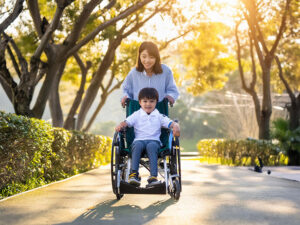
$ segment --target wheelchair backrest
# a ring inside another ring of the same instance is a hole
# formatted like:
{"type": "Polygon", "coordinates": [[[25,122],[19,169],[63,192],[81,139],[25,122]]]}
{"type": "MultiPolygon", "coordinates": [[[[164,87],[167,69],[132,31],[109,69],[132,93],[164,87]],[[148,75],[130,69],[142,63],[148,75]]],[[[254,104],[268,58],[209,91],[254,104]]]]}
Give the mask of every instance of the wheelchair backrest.
{"type": "MultiPolygon", "coordinates": [[[[129,99],[127,100],[126,109],[126,117],[127,117],[136,111],[140,109],[140,105],[138,101],[129,99]]],[[[168,116],[168,101],[169,100],[165,99],[160,102],[157,103],[156,107],[160,113],[165,115],[168,116]]],[[[134,132],[134,128],[130,127],[132,128],[127,128],[126,133],[126,141],[128,146],[132,146],[131,145],[135,137],[134,132]]],[[[169,140],[168,141],[169,137],[168,130],[164,129],[162,129],[160,139],[163,145],[164,146],[168,146],[169,140]]]]}

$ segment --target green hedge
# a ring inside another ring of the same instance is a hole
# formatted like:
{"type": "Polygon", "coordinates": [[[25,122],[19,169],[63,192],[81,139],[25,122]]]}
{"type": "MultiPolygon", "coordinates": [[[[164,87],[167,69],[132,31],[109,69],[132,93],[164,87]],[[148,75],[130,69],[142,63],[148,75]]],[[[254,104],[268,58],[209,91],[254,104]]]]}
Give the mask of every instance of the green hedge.
{"type": "Polygon", "coordinates": [[[201,156],[201,161],[211,163],[217,163],[229,165],[244,166],[254,165],[258,164],[258,156],[262,159],[263,164],[271,166],[274,165],[286,165],[288,160],[288,159],[281,151],[278,146],[274,144],[270,141],[260,140],[237,140],[215,139],[202,139],[197,144],[197,148],[201,156]]]}
{"type": "Polygon", "coordinates": [[[55,181],[95,168],[110,161],[111,138],[102,136],[94,135],[76,131],[68,131],[61,128],[54,128],[45,121],[1,112],[0,113],[0,199],[4,197],[24,191],[55,181]]]}

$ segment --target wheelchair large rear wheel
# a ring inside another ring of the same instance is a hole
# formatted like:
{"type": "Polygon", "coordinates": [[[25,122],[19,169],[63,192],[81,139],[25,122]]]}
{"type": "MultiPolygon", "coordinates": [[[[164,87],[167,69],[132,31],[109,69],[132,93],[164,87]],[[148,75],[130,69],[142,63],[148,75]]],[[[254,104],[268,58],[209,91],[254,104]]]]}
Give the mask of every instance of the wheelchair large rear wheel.
{"type": "Polygon", "coordinates": [[[112,144],[111,157],[111,179],[113,192],[116,196],[118,200],[122,198],[123,196],[123,194],[121,194],[119,189],[118,187],[119,179],[121,179],[120,176],[120,174],[118,174],[120,169],[120,158],[121,160],[120,153],[120,145],[119,136],[117,132],[116,132],[114,136],[112,144]]]}
{"type": "Polygon", "coordinates": [[[175,140],[173,140],[172,145],[172,150],[170,158],[170,171],[171,175],[173,175],[177,174],[178,176],[178,181],[180,189],[179,189],[181,193],[182,188],[181,181],[181,168],[180,151],[179,141],[178,137],[175,137],[175,140]]]}

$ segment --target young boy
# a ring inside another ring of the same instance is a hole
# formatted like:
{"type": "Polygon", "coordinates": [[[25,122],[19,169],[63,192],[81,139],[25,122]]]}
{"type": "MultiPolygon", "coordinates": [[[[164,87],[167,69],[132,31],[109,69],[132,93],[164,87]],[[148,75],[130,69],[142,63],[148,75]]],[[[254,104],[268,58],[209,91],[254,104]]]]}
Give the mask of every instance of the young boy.
{"type": "Polygon", "coordinates": [[[173,136],[180,136],[180,128],[178,123],[174,122],[166,116],[162,114],[155,108],[158,101],[158,91],[154,88],[143,88],[139,93],[138,97],[141,108],[126,118],[126,120],[120,123],[115,130],[119,132],[123,128],[128,126],[130,127],[134,127],[135,138],[132,145],[132,163],[131,172],[129,178],[129,183],[136,186],[140,186],[140,182],[138,170],[139,170],[139,164],[142,153],[146,151],[149,159],[150,165],[150,176],[147,181],[148,181],[148,186],[152,186],[161,182],[156,179],[158,174],[157,169],[158,151],[161,145],[160,138],[161,131],[161,127],[164,127],[173,129],[173,136]]]}

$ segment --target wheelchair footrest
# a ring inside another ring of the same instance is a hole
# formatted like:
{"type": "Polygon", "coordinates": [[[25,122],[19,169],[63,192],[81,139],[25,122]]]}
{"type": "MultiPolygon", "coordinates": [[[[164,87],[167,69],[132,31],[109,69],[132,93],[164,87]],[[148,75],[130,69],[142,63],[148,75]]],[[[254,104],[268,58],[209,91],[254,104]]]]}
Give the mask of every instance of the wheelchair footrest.
{"type": "Polygon", "coordinates": [[[166,191],[165,182],[164,182],[160,184],[149,187],[148,188],[144,187],[136,187],[124,181],[121,181],[120,184],[120,193],[123,194],[166,194],[166,191]]]}

